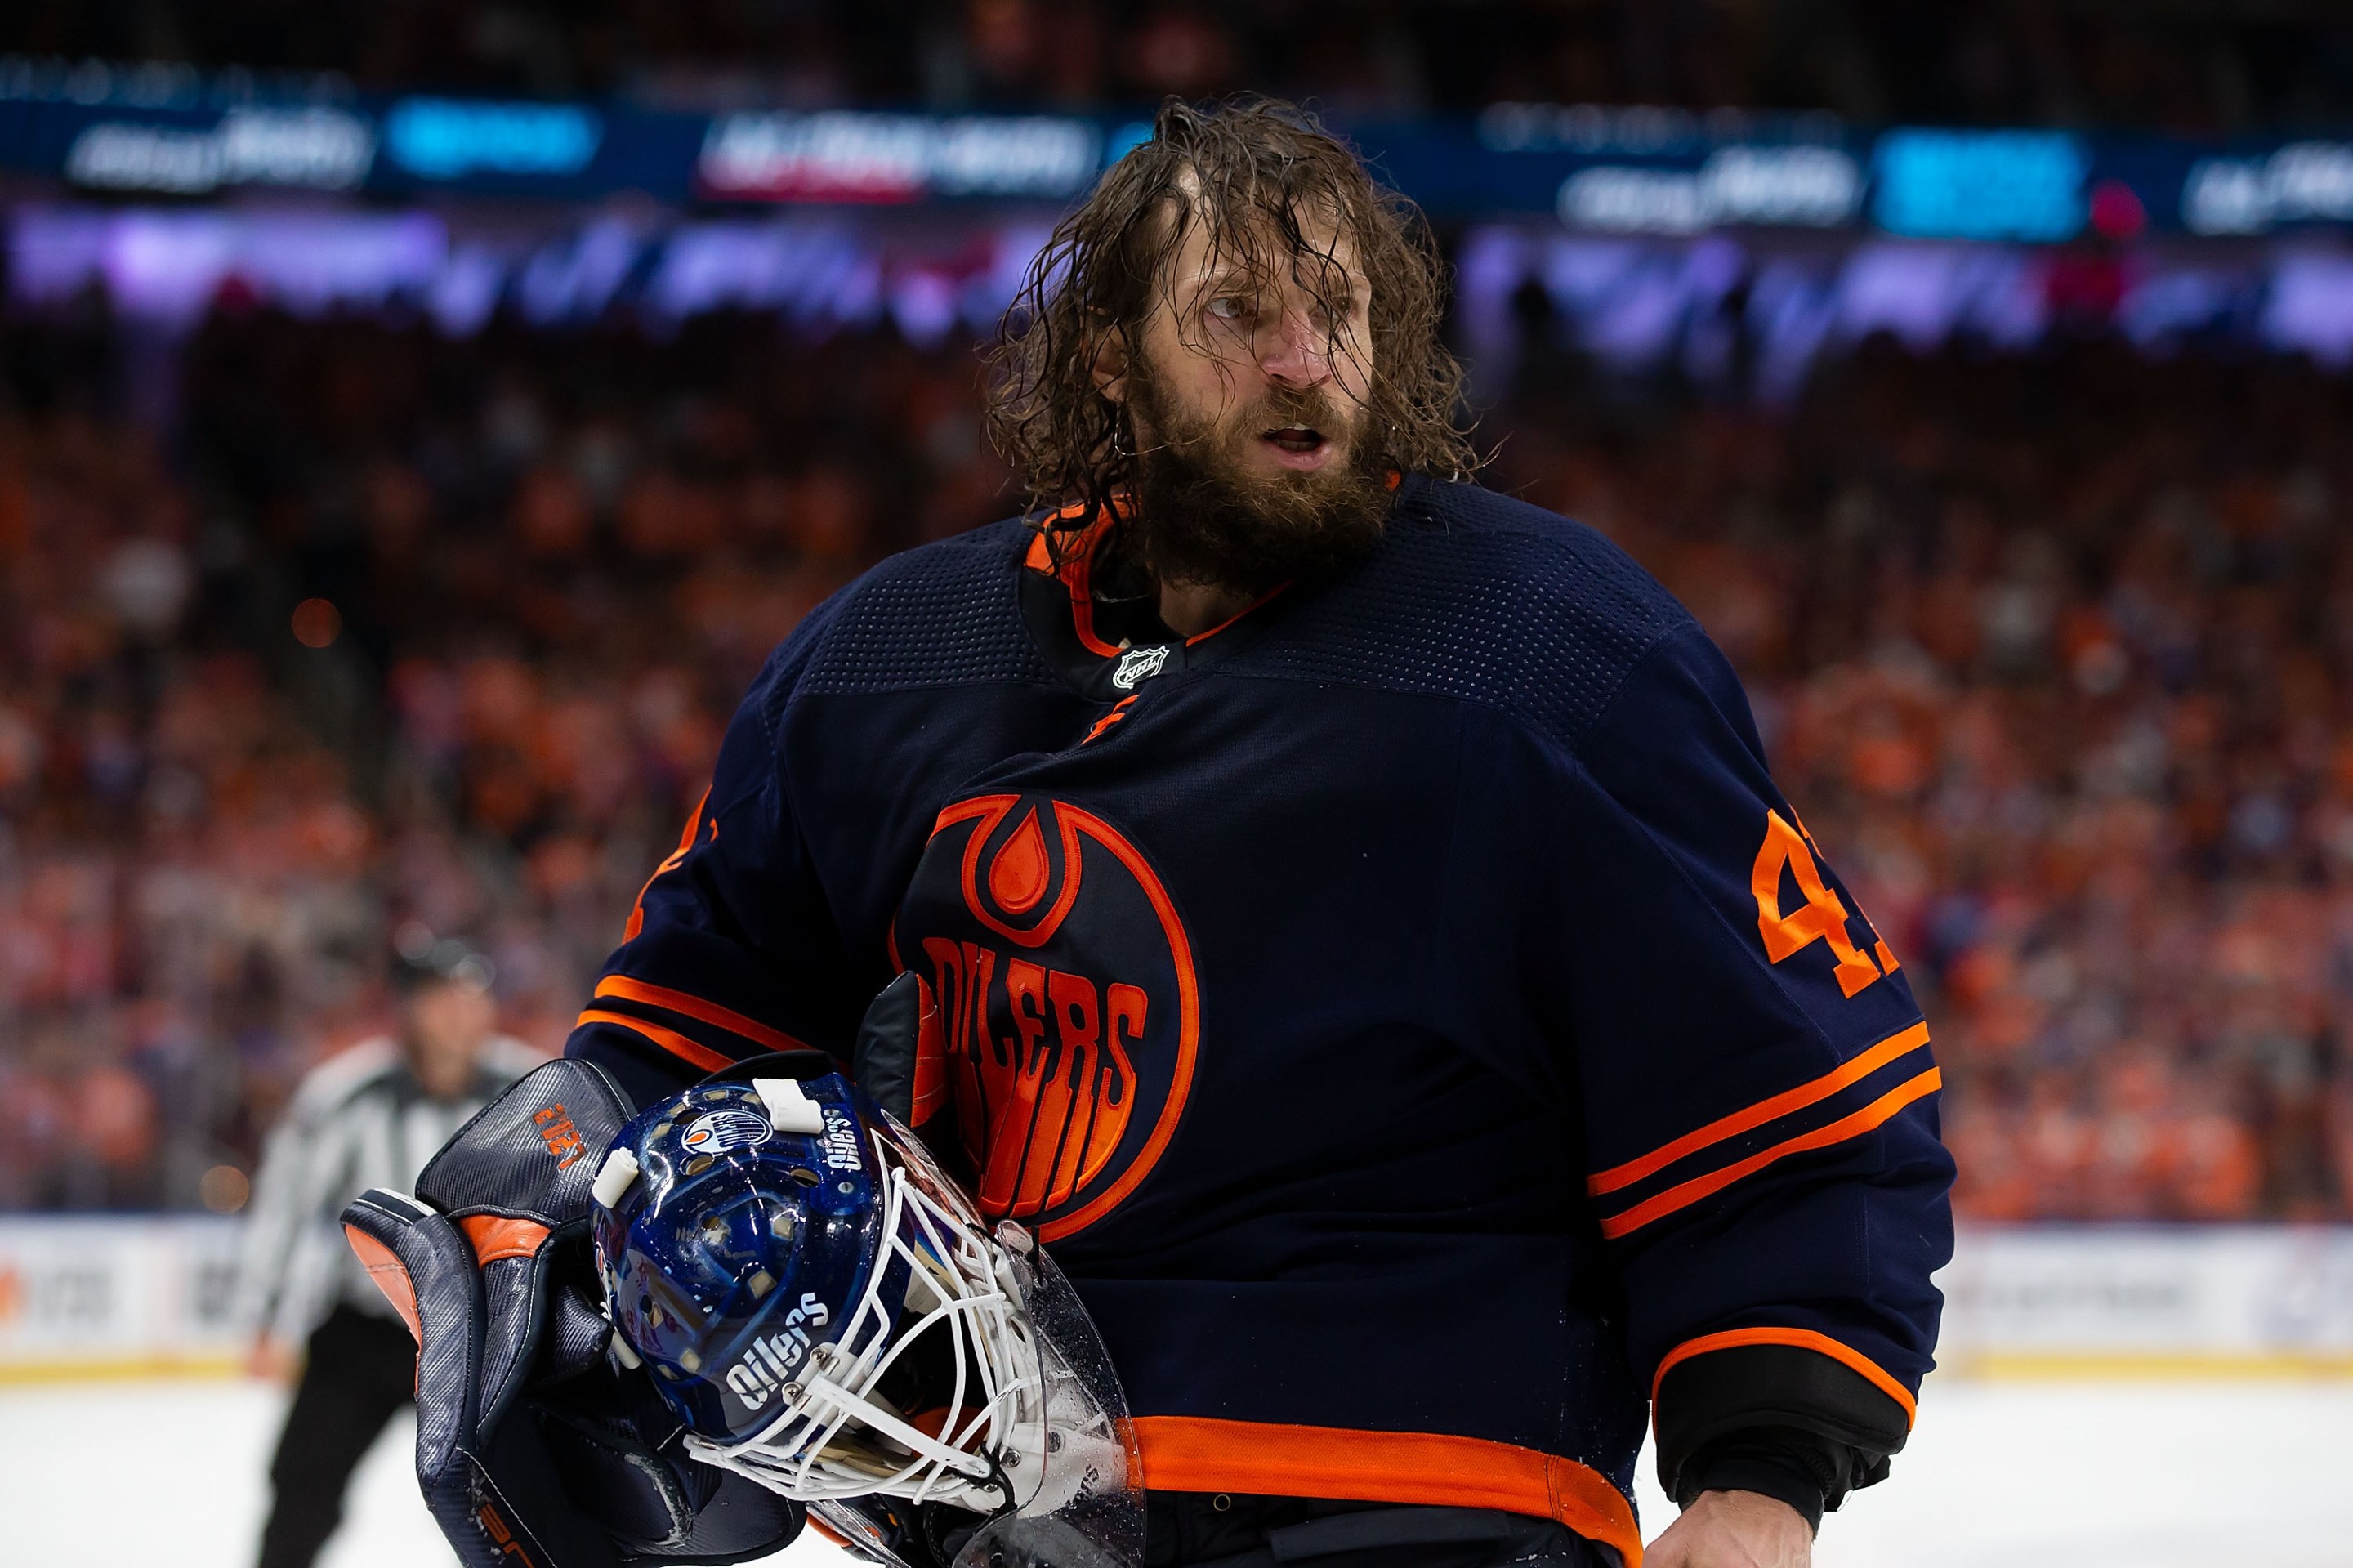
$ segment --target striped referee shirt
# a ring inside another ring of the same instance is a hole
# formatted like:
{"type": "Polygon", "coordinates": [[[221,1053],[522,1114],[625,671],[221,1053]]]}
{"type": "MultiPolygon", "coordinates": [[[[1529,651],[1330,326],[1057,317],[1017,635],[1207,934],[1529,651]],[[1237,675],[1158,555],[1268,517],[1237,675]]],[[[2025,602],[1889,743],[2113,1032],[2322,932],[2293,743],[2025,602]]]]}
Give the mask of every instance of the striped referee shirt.
{"type": "Polygon", "coordinates": [[[264,1149],[243,1240],[235,1319],[248,1332],[266,1332],[283,1342],[299,1343],[339,1304],[386,1318],[392,1310],[344,1245],[337,1216],[349,1201],[369,1186],[410,1192],[422,1168],[453,1134],[506,1086],[545,1058],[512,1037],[496,1034],[484,1045],[472,1085],[463,1097],[439,1101],[426,1095],[394,1037],[375,1037],[334,1054],[306,1075],[264,1149]]]}

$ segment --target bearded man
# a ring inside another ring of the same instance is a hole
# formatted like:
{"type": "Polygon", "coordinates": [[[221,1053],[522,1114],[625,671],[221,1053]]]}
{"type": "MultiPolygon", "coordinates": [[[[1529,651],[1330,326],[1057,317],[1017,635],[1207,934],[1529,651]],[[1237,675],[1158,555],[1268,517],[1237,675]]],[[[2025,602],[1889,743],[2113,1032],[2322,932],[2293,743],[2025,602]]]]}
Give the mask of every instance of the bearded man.
{"type": "Polygon", "coordinates": [[[1821,1510],[1886,1473],[1929,1365],[1950,1228],[1926,1029],[1904,977],[1771,781],[1737,679],[1662,587],[1593,531],[1469,483],[1457,368],[1438,340],[1443,276],[1425,229],[1344,145],[1283,105],[1170,106],[1051,240],[995,351],[992,431],[1042,503],[1036,512],[888,560],[814,612],[775,654],[733,721],[707,796],[647,885],[568,1051],[600,1065],[642,1106],[754,1054],[814,1046],[848,1061],[869,998],[911,970],[934,1015],[902,1101],[924,1138],[964,1169],[984,1214],[1031,1226],[1074,1283],[1111,1352],[1134,1416],[1151,1564],[1637,1564],[1644,1552],[1630,1499],[1646,1416],[1655,1412],[1660,1479],[1684,1511],[1650,1549],[1651,1568],[1784,1568],[1806,1563],[1821,1510]]]}

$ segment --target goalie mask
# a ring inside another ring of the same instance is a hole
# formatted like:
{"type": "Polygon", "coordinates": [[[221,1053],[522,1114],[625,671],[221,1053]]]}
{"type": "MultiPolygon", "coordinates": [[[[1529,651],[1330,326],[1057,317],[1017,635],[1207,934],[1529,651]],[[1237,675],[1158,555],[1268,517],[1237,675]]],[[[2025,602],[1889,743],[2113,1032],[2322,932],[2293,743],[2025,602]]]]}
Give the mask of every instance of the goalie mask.
{"type": "Polygon", "coordinates": [[[616,1136],[596,1180],[593,1233],[621,1360],[640,1362],[687,1429],[693,1455],[812,1506],[819,1518],[889,1560],[890,1542],[874,1538],[873,1520],[898,1516],[872,1499],[943,1505],[991,1520],[955,1557],[974,1561],[975,1548],[1056,1544],[1053,1562],[1115,1563],[1140,1558],[1141,1521],[1124,1399],[1092,1324],[1059,1271],[1018,1224],[990,1232],[916,1138],[838,1075],[709,1081],[643,1110],[616,1136]]]}

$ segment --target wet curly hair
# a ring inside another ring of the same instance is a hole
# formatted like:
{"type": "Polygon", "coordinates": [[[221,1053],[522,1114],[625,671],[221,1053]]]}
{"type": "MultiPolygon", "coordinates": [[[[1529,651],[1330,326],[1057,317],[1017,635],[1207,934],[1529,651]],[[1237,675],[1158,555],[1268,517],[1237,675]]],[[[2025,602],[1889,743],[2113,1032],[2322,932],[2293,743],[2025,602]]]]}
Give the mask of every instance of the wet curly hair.
{"type": "Polygon", "coordinates": [[[1197,107],[1172,97],[1159,109],[1151,135],[1109,169],[1087,201],[1055,228],[987,350],[987,430],[994,446],[1019,472],[1049,530],[1060,512],[1082,523],[1134,481],[1135,450],[1123,406],[1102,394],[1093,371],[1108,339],[1125,353],[1167,283],[1165,264],[1191,223],[1208,224],[1215,249],[1253,279],[1271,280],[1279,267],[1317,298],[1335,301],[1347,287],[1341,267],[1303,232],[1302,215],[1335,214],[1370,285],[1367,422],[1389,463],[1404,472],[1470,473],[1479,463],[1467,431],[1457,423],[1464,373],[1438,336],[1448,289],[1446,270],[1419,209],[1377,181],[1356,154],[1308,111],[1279,101],[1249,97],[1197,107]]]}

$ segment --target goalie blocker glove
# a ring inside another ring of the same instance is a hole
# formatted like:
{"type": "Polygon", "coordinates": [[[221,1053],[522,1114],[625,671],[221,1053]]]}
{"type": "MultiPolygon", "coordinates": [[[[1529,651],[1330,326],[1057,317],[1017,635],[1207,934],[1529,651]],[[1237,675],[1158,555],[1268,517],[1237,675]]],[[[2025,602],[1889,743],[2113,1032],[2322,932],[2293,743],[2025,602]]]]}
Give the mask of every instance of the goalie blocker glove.
{"type": "Polygon", "coordinates": [[[618,1568],[639,1563],[728,1563],[769,1555],[794,1540],[803,1524],[800,1507],[745,1479],[688,1457],[682,1426],[639,1370],[615,1354],[586,1238],[597,1157],[634,1111],[605,1072],[577,1060],[547,1064],[516,1084],[459,1131],[419,1175],[416,1198],[374,1188],[346,1207],[342,1219],[353,1249],[418,1340],[417,1472],[425,1500],[467,1568],[618,1568]]]}

